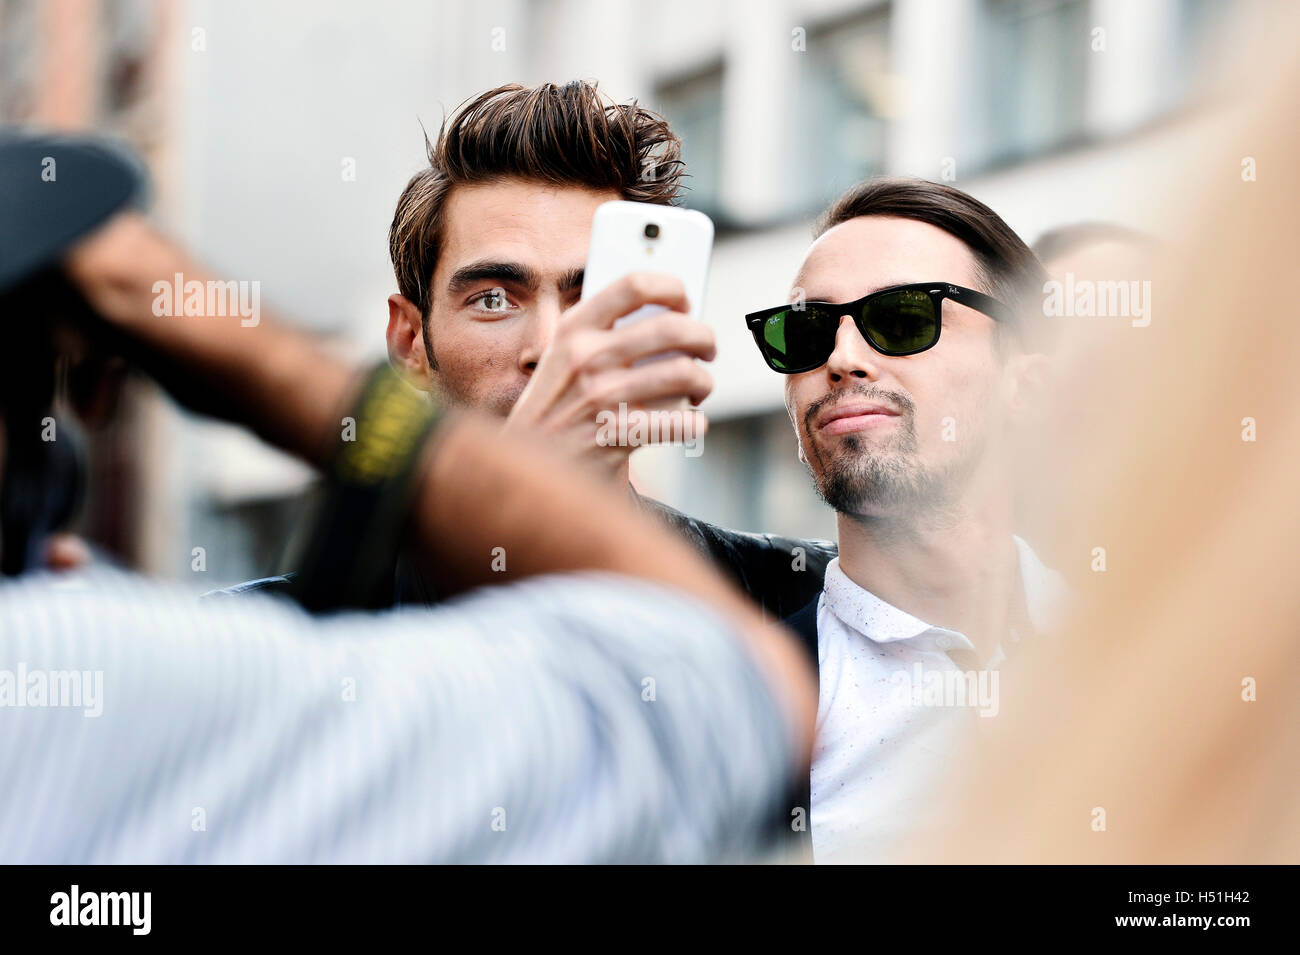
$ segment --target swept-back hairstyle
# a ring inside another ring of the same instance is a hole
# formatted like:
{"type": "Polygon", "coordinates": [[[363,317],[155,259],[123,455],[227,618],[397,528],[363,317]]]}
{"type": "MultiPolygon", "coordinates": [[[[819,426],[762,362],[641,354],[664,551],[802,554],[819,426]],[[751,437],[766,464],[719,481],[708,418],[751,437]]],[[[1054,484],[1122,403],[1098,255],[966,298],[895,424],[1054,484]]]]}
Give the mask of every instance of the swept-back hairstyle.
{"type": "MultiPolygon", "coordinates": [[[[944,230],[960,240],[971,250],[976,262],[982,290],[1007,304],[1019,319],[1041,310],[1041,297],[1047,274],[1038,259],[1022,239],[991,208],[964,192],[951,186],[916,178],[896,177],[878,177],[863,181],[842,194],[819,219],[814,230],[815,238],[845,221],[864,216],[900,217],[924,222],[944,230]]],[[[1017,322],[1023,333],[1035,331],[1017,322]]]]}
{"type": "Polygon", "coordinates": [[[390,253],[400,293],[417,306],[426,323],[432,302],[431,282],[444,226],[442,211],[448,195],[457,184],[490,182],[509,178],[616,191],[627,200],[674,204],[681,186],[680,142],[663,118],[633,102],[617,105],[590,83],[575,80],[561,86],[549,83],[528,88],[513,83],[492,89],[465,102],[442,124],[435,142],[426,144],[429,165],[414,175],[400,196],[389,234],[390,253]]]}

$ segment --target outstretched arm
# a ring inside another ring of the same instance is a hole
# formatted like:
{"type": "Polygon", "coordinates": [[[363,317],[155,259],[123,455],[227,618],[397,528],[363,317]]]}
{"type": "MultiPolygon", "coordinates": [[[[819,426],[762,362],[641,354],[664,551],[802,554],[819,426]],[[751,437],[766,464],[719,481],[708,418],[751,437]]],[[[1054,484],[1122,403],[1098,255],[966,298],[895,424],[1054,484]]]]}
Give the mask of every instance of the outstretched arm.
{"type": "MultiPolygon", "coordinates": [[[[522,434],[506,437],[491,421],[457,411],[441,426],[437,451],[417,487],[409,533],[430,574],[450,591],[544,573],[581,570],[610,571],[664,584],[709,603],[734,624],[804,738],[804,762],[810,749],[817,702],[810,671],[802,653],[782,629],[765,624],[757,611],[683,542],[634,508],[621,491],[603,486],[522,434]],[[504,574],[493,571],[491,555],[500,546],[508,556],[504,574]]],[[[326,351],[309,336],[264,315],[256,325],[246,325],[238,315],[154,315],[154,283],[210,279],[211,275],[136,214],[122,214],[72,250],[64,268],[106,326],[130,348],[133,357],[181,402],[190,408],[248,426],[267,441],[320,467],[337,444],[340,421],[359,381],[356,368],[326,351]]]]}

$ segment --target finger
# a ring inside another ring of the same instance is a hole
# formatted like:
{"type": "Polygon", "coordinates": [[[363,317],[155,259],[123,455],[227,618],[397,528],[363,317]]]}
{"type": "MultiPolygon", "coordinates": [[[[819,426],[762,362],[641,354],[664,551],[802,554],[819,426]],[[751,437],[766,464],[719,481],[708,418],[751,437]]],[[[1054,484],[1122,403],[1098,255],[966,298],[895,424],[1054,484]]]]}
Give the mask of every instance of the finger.
{"type": "Polygon", "coordinates": [[[633,272],[622,277],[588,300],[581,302],[565,313],[565,324],[581,327],[611,328],[616,320],[646,305],[659,305],[678,312],[689,312],[690,304],[681,281],[676,277],[665,273],[633,272]]]}
{"type": "Polygon", "coordinates": [[[692,405],[701,403],[712,391],[713,379],[707,370],[688,357],[678,356],[648,363],[631,368],[611,369],[599,375],[589,392],[598,396],[598,406],[602,408],[616,408],[621,402],[631,405],[673,398],[687,397],[692,405]]]}
{"type": "Polygon", "coordinates": [[[646,357],[668,351],[679,351],[701,360],[712,361],[716,356],[716,339],[712,328],[680,312],[665,312],[635,323],[600,333],[600,351],[591,358],[592,367],[605,367],[631,364],[646,357]]]}
{"type": "Polygon", "coordinates": [[[44,561],[47,569],[62,571],[79,569],[91,561],[91,551],[84,541],[73,535],[56,532],[47,538],[44,548],[44,561]]]}

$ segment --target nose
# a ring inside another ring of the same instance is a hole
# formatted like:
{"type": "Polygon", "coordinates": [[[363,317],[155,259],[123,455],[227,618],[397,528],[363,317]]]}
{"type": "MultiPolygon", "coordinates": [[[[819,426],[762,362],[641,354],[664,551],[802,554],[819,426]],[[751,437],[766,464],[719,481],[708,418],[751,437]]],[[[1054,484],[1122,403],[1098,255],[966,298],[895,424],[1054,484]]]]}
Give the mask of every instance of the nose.
{"type": "Polygon", "coordinates": [[[525,375],[531,375],[554,336],[556,327],[562,311],[558,304],[543,302],[535,309],[526,322],[517,365],[519,370],[525,375]]]}
{"type": "Polygon", "coordinates": [[[849,315],[845,315],[840,318],[834,349],[826,365],[827,373],[832,383],[840,383],[849,378],[877,380],[879,376],[881,355],[870,347],[849,315]]]}

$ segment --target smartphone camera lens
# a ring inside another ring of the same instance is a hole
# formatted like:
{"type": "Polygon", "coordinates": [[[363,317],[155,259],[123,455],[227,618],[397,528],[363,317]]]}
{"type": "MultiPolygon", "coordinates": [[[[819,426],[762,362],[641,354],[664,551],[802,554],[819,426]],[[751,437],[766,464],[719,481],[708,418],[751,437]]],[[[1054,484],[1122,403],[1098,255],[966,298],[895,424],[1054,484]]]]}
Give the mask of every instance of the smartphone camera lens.
{"type": "Polygon", "coordinates": [[[654,223],[647,223],[644,228],[644,234],[647,239],[656,239],[660,233],[660,227],[654,223]]]}

